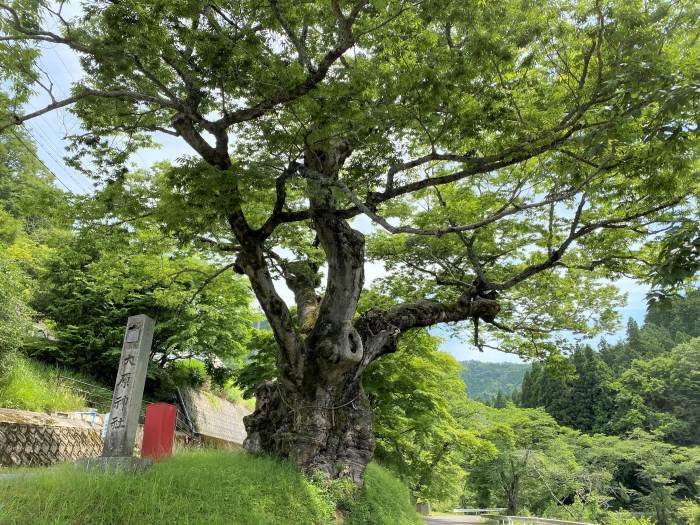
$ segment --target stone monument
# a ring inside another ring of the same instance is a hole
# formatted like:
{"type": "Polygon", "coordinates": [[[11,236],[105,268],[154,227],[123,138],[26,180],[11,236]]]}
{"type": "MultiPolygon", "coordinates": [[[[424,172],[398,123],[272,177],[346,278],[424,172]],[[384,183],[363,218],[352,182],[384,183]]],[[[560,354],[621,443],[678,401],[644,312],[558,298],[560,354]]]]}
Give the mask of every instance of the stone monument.
{"type": "Polygon", "coordinates": [[[132,456],[136,432],[138,425],[147,369],[154,330],[155,321],[145,315],[136,315],[128,318],[118,373],[116,379],[106,437],[102,454],[103,457],[121,457],[132,456]]]}
{"type": "Polygon", "coordinates": [[[138,427],[146,375],[154,330],[155,321],[144,314],[128,318],[117,377],[116,379],[108,425],[101,457],[79,462],[90,468],[97,468],[101,470],[139,470],[149,467],[152,461],[133,457],[136,432],[138,427]]]}

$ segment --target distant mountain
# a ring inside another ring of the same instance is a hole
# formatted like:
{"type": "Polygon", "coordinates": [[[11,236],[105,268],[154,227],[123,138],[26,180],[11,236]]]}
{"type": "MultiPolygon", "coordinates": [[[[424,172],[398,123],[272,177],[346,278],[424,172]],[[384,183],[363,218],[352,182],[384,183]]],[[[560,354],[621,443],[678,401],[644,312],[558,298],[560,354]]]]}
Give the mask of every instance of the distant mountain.
{"type": "Polygon", "coordinates": [[[459,363],[465,368],[461,371],[461,376],[466,384],[469,397],[473,399],[489,399],[495,396],[499,390],[506,395],[521,387],[524,374],[530,368],[530,364],[512,363],[493,363],[470,360],[459,363]]]}

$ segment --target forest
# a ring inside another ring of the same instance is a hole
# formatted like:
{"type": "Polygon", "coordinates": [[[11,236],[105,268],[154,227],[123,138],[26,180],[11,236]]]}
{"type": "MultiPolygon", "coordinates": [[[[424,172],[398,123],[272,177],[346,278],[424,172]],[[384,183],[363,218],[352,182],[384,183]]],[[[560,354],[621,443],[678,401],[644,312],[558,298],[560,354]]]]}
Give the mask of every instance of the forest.
{"type": "Polygon", "coordinates": [[[697,525],[700,520],[700,324],[700,294],[695,276],[700,268],[698,128],[700,101],[700,7],[696,2],[599,0],[533,2],[528,0],[338,0],[298,2],[139,0],[86,2],[77,7],[41,1],[0,1],[0,407],[58,411],[81,402],[63,390],[61,377],[79,378],[107,396],[116,374],[125,319],[138,311],[157,319],[146,382],[147,399],[170,401],[178,386],[196,386],[255,408],[245,419],[247,452],[284,459],[307,476],[359,491],[372,460],[390,470],[407,487],[414,503],[430,502],[437,511],[459,506],[502,506],[509,512],[615,525],[697,525]],[[479,402],[462,380],[463,366],[441,348],[436,327],[478,352],[488,349],[516,355],[531,364],[519,390],[479,402]],[[600,335],[615,333],[626,297],[615,283],[625,277],[648,289],[646,319],[640,327],[630,320],[623,341],[586,344],[600,335]],[[64,156],[47,161],[31,125],[62,111],[75,121],[63,138],[64,156]],[[49,50],[77,65],[60,87],[49,72],[49,50]],[[77,192],[63,175],[79,175],[90,187],[77,192]],[[137,156],[161,149],[156,162],[136,163],[137,156]]]}
{"type": "Polygon", "coordinates": [[[470,398],[488,401],[498,396],[500,390],[502,399],[520,390],[525,373],[531,367],[527,363],[510,363],[506,362],[496,363],[468,360],[470,361],[459,361],[463,368],[462,377],[467,386],[468,394],[470,398]]]}
{"type": "Polygon", "coordinates": [[[526,373],[522,387],[521,404],[525,407],[544,407],[560,424],[589,433],[625,434],[638,429],[652,434],[669,443],[688,446],[700,445],[700,411],[696,402],[699,397],[698,368],[700,364],[700,348],[696,339],[700,334],[700,292],[694,290],[684,296],[653,304],[648,310],[645,321],[641,327],[633,320],[628,321],[626,339],[613,345],[603,342],[596,351],[589,347],[579,347],[566,359],[550,362],[535,363],[531,372],[526,373]]]}

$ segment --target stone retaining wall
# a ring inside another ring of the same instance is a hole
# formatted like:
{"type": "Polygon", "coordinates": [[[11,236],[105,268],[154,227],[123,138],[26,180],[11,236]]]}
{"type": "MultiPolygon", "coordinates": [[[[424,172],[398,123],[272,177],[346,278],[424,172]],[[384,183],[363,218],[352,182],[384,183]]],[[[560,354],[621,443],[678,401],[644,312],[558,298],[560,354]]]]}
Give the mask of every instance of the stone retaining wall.
{"type": "Polygon", "coordinates": [[[64,427],[46,427],[31,425],[0,423],[0,464],[4,466],[42,466],[85,458],[99,456],[102,450],[102,440],[98,433],[91,429],[64,427]]]}
{"type": "MultiPolygon", "coordinates": [[[[100,456],[103,448],[102,430],[106,415],[83,412],[49,414],[0,408],[0,466],[40,466],[100,456]]],[[[251,411],[208,393],[188,390],[182,393],[187,407],[187,415],[183,414],[183,418],[192,418],[197,443],[218,448],[240,448],[246,436],[242,418],[251,411]]],[[[135,440],[134,455],[139,457],[143,434],[143,426],[139,425],[135,440]]],[[[182,435],[181,440],[184,446],[193,445],[182,435]]]]}
{"type": "Polygon", "coordinates": [[[83,421],[60,418],[38,413],[0,408],[0,466],[32,466],[47,465],[84,458],[99,456],[102,450],[102,441],[99,431],[83,421]]]}

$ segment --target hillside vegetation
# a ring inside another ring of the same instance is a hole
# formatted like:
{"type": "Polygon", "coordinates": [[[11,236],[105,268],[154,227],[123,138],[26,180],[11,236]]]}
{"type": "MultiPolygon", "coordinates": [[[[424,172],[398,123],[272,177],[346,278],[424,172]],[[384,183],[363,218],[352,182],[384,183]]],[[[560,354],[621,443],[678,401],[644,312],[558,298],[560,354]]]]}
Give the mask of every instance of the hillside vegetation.
{"type": "Polygon", "coordinates": [[[99,411],[108,412],[112,394],[109,389],[92,384],[94,380],[72,371],[39,362],[28,358],[17,352],[6,357],[0,364],[0,407],[34,411],[52,412],[57,411],[76,411],[92,405],[99,411]]]}
{"type": "Polygon", "coordinates": [[[568,357],[552,358],[536,364],[524,377],[521,404],[526,407],[543,407],[561,424],[584,432],[627,435],[643,430],[666,442],[687,446],[700,445],[700,412],[697,407],[700,394],[700,290],[693,290],[684,295],[653,304],[649,309],[641,327],[633,320],[629,320],[625,339],[613,345],[603,342],[596,351],[589,347],[581,347],[568,357]]]}
{"type": "Polygon", "coordinates": [[[412,509],[408,491],[401,483],[377,465],[369,465],[365,487],[360,496],[353,502],[346,485],[310,481],[289,464],[270,458],[230,452],[193,452],[179,455],[157,464],[149,471],[136,475],[108,475],[77,470],[71,465],[64,465],[38,474],[0,483],[0,522],[21,525],[63,524],[104,525],[152,523],[227,525],[328,525],[337,523],[336,506],[346,511],[345,523],[349,525],[417,525],[423,522],[412,509]]]}
{"type": "Polygon", "coordinates": [[[469,397],[473,399],[487,400],[497,395],[499,391],[506,395],[520,389],[525,374],[530,368],[530,364],[512,363],[492,363],[470,360],[459,362],[464,367],[460,375],[465,382],[469,397]]]}

